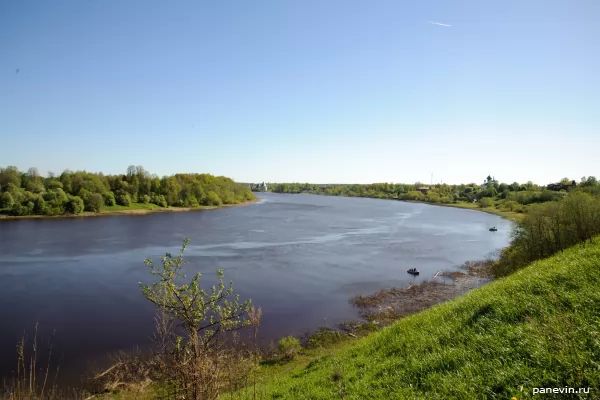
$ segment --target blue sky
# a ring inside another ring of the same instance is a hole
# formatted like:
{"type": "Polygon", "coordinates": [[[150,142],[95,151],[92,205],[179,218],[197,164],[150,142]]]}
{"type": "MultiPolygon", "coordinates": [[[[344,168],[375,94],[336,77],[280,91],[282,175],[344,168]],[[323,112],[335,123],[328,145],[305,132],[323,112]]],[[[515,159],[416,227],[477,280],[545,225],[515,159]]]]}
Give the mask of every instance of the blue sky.
{"type": "Polygon", "coordinates": [[[0,4],[0,165],[37,166],[42,173],[67,169],[123,173],[129,164],[142,165],[152,173],[203,172],[229,176],[239,181],[313,182],[318,183],[429,182],[432,172],[435,180],[450,183],[481,181],[490,173],[502,181],[549,183],[566,176],[577,180],[584,175],[600,175],[600,22],[600,0],[410,1],[356,1],[352,0],[252,1],[48,1],[4,0],[0,4]]]}

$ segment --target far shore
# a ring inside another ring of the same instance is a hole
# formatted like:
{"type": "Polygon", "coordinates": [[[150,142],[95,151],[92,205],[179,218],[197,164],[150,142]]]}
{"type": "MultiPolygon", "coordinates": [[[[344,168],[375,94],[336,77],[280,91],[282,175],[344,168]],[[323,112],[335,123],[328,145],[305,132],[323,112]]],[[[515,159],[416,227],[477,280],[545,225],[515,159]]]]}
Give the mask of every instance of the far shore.
{"type": "Polygon", "coordinates": [[[65,214],[52,216],[42,215],[11,216],[5,215],[0,215],[0,220],[29,219],[57,219],[70,218],[93,217],[116,215],[122,215],[126,214],[133,215],[140,215],[153,213],[170,212],[186,212],[208,210],[212,210],[226,207],[243,206],[253,204],[261,199],[257,198],[255,199],[246,201],[241,203],[233,204],[224,204],[220,206],[209,206],[187,207],[161,207],[157,206],[152,208],[140,209],[129,208],[123,209],[103,210],[99,212],[85,212],[78,214],[65,214]]]}
{"type": "Polygon", "coordinates": [[[466,209],[484,212],[502,217],[503,218],[518,222],[524,218],[525,214],[516,212],[499,210],[493,207],[482,208],[476,203],[458,202],[460,203],[434,203],[417,200],[404,200],[397,198],[380,198],[374,197],[352,196],[340,196],[323,194],[306,192],[302,192],[298,193],[288,193],[291,194],[301,194],[322,196],[335,197],[369,198],[384,200],[392,200],[410,203],[416,203],[425,204],[433,206],[439,206],[466,209]]]}
{"type": "Polygon", "coordinates": [[[499,210],[493,207],[480,208],[478,204],[474,203],[450,203],[446,204],[442,203],[431,203],[423,201],[413,200],[407,200],[393,199],[405,202],[426,204],[434,206],[438,206],[458,208],[484,212],[496,215],[506,219],[512,220],[518,222],[522,220],[525,216],[525,213],[520,213],[509,211],[505,211],[499,210]]]}

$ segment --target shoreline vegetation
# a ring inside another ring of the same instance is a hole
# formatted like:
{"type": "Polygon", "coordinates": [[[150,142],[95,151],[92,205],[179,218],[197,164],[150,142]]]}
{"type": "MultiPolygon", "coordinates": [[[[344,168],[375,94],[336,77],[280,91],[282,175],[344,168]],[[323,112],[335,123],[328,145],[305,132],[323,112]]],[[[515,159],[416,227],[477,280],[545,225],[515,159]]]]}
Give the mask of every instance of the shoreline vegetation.
{"type": "Polygon", "coordinates": [[[401,201],[415,203],[425,204],[435,206],[447,207],[465,209],[483,212],[491,214],[507,219],[517,222],[521,221],[525,218],[525,213],[521,213],[517,212],[501,210],[494,207],[485,207],[483,208],[477,204],[471,203],[461,202],[445,204],[441,203],[430,203],[425,201],[413,200],[398,200],[401,201]]]}
{"type": "Polygon", "coordinates": [[[419,182],[413,184],[387,183],[361,184],[320,184],[298,183],[269,183],[265,185],[251,185],[252,191],[263,191],[265,186],[270,192],[296,194],[310,194],[347,197],[360,197],[396,200],[476,210],[498,215],[516,221],[522,221],[531,207],[540,204],[559,201],[573,191],[580,191],[595,196],[600,195],[600,184],[594,176],[582,177],[580,183],[564,177],[560,182],[546,185],[539,185],[529,181],[523,184],[515,182],[509,184],[500,182],[488,174],[482,184],[473,183],[454,185],[440,183],[429,185],[419,182]]]}
{"type": "Polygon", "coordinates": [[[52,217],[89,216],[125,214],[139,214],[162,211],[190,211],[215,208],[234,205],[246,204],[257,199],[247,185],[237,183],[227,177],[193,173],[180,173],[160,178],[156,175],[148,172],[141,166],[131,166],[127,168],[126,175],[107,175],[82,171],[75,172],[66,170],[58,176],[51,172],[45,177],[41,176],[36,168],[30,168],[26,173],[13,166],[0,169],[0,219],[52,217]]]}
{"type": "Polygon", "coordinates": [[[110,216],[117,215],[142,215],[154,213],[171,212],[189,212],[218,209],[228,207],[246,206],[257,202],[260,200],[256,198],[249,200],[234,204],[223,204],[219,206],[173,207],[163,207],[152,205],[146,208],[135,208],[136,205],[129,207],[119,206],[107,207],[97,212],[83,212],[79,214],[67,214],[50,216],[46,215],[30,215],[22,216],[0,215],[0,220],[31,219],[60,219],[71,218],[94,217],[110,216]]]}

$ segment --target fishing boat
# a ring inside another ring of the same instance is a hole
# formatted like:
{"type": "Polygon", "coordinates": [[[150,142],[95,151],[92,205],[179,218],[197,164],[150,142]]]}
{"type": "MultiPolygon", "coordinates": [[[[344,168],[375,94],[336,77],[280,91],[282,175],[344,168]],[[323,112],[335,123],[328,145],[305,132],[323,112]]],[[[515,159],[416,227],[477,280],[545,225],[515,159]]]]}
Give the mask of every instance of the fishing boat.
{"type": "Polygon", "coordinates": [[[416,268],[412,268],[408,270],[407,269],[407,273],[414,275],[419,275],[419,271],[416,270],[416,268]]]}
{"type": "Polygon", "coordinates": [[[499,229],[495,228],[497,227],[493,227],[489,229],[489,231],[494,232],[495,232],[499,229]]]}

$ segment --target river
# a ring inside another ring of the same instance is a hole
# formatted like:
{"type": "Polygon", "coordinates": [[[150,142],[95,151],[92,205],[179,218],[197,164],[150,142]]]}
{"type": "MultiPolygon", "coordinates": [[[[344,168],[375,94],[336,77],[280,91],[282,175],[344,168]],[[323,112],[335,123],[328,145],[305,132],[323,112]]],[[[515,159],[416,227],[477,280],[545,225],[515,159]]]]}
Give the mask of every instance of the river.
{"type": "MultiPolygon", "coordinates": [[[[156,262],[166,252],[176,253],[185,237],[192,239],[185,255],[190,263],[186,268],[190,277],[197,272],[204,274],[206,284],[214,284],[216,268],[224,268],[226,281],[233,280],[235,291],[263,309],[263,318],[259,333],[264,342],[286,335],[301,335],[326,324],[333,326],[342,321],[356,318],[357,314],[348,301],[353,295],[370,293],[384,287],[403,286],[431,278],[440,269],[455,269],[465,261],[482,259],[508,244],[511,222],[489,214],[476,211],[389,200],[261,193],[259,202],[244,206],[201,211],[59,219],[7,220],[0,222],[0,377],[10,376],[16,364],[15,345],[26,329],[30,335],[35,322],[39,322],[41,338],[48,339],[55,330],[53,357],[59,359],[63,376],[72,376],[83,370],[91,360],[105,361],[106,355],[116,351],[148,346],[153,327],[154,308],[141,294],[138,282],[149,282],[148,268],[142,261],[151,256],[156,262]],[[409,267],[417,267],[422,274],[414,278],[405,272],[409,267]],[[498,232],[488,232],[490,226],[497,226],[498,232]]],[[[43,342],[39,349],[47,351],[43,342]]]]}

